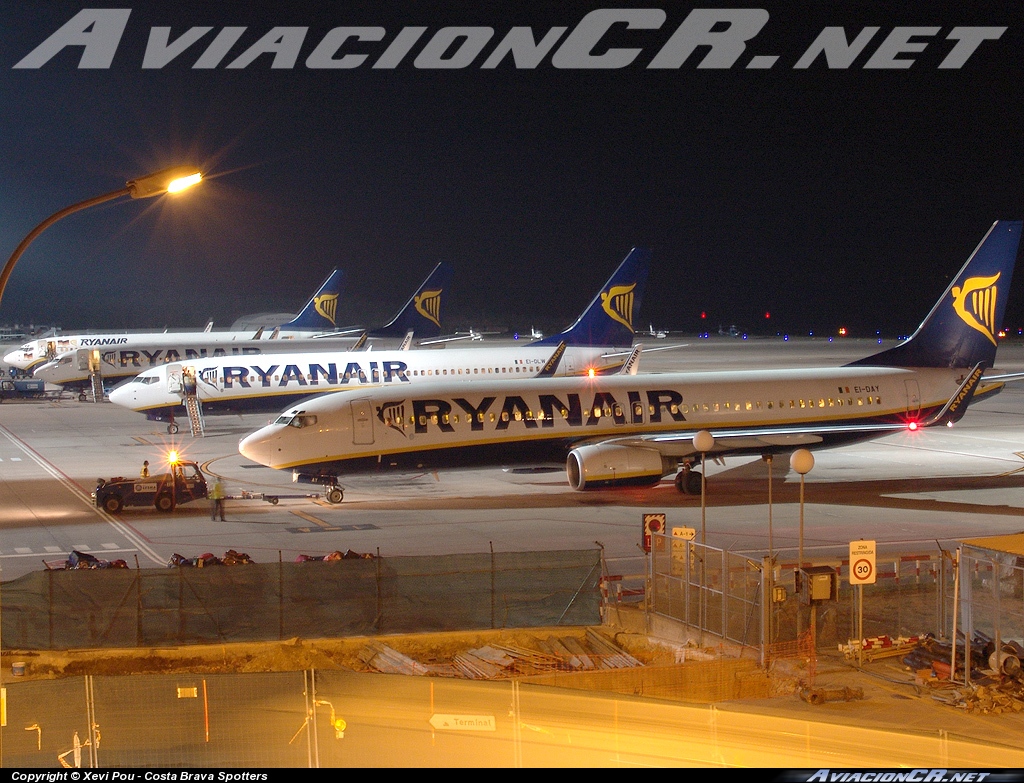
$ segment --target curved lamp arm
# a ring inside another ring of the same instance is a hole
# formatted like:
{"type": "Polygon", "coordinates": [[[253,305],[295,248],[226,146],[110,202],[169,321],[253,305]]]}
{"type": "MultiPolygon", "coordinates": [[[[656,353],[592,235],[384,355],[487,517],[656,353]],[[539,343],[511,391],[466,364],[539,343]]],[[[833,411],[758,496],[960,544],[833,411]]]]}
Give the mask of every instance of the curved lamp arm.
{"type": "Polygon", "coordinates": [[[147,198],[170,192],[179,192],[201,181],[202,176],[194,166],[178,166],[128,181],[126,187],[82,201],[64,208],[44,220],[25,237],[15,250],[0,273],[0,302],[9,278],[15,265],[28,246],[49,226],[72,213],[122,197],[147,198]]]}

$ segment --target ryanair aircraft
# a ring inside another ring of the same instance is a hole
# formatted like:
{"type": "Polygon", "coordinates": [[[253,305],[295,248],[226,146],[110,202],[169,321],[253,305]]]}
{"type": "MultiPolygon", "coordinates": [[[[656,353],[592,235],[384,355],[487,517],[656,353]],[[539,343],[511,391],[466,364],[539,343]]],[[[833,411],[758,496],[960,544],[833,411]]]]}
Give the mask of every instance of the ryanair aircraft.
{"type": "Polygon", "coordinates": [[[281,352],[286,344],[289,352],[305,351],[312,354],[338,350],[338,339],[350,338],[354,342],[371,338],[388,339],[402,338],[410,332],[427,335],[439,335],[442,292],[450,286],[452,269],[442,262],[438,264],[395,318],[385,326],[368,332],[361,328],[326,331],[327,326],[334,330],[341,275],[337,270],[295,319],[279,328],[285,331],[270,338],[254,339],[255,335],[246,332],[244,338],[225,340],[220,333],[194,333],[186,340],[182,334],[132,335],[130,343],[124,335],[117,338],[126,342],[89,343],[77,350],[71,350],[36,368],[33,373],[35,377],[49,383],[75,387],[88,385],[92,372],[98,371],[105,380],[117,380],[135,376],[148,369],[178,362],[193,362],[208,359],[230,359],[237,363],[241,357],[281,352]]]}
{"type": "Polygon", "coordinates": [[[575,324],[558,334],[524,345],[408,351],[362,351],[268,354],[246,360],[230,358],[168,364],[148,370],[110,392],[110,401],[147,414],[151,419],[172,421],[183,409],[185,395],[195,392],[204,414],[220,412],[275,412],[311,395],[348,388],[389,387],[425,383],[438,379],[475,382],[498,378],[533,378],[545,374],[606,373],[620,369],[633,344],[633,317],[639,308],[649,269],[650,251],[633,248],[575,324]]]}
{"type": "MultiPolygon", "coordinates": [[[[213,346],[242,341],[270,340],[262,332],[212,331],[212,321],[204,331],[170,333],[132,332],[97,334],[63,335],[30,341],[4,356],[4,362],[18,368],[31,371],[67,353],[84,349],[88,352],[95,351],[116,357],[111,367],[134,368],[133,374],[138,373],[144,363],[148,366],[157,362],[167,361],[168,351],[180,358],[186,356],[187,351],[215,350],[213,346]],[[128,352],[121,358],[118,352],[128,352]]],[[[335,307],[343,289],[343,273],[336,268],[295,318],[272,331],[276,338],[308,337],[321,332],[335,330],[335,307]]],[[[54,380],[53,383],[67,383],[67,380],[54,380]]],[[[77,372],[78,360],[73,363],[77,372]]],[[[82,378],[88,378],[88,369],[82,378]]]]}
{"type": "Polygon", "coordinates": [[[1024,379],[1024,375],[984,375],[995,361],[997,339],[1020,241],[1022,222],[996,222],[913,336],[897,346],[845,366],[829,368],[483,380],[473,384],[451,383],[451,378],[406,388],[391,385],[326,394],[285,411],[275,422],[242,439],[238,451],[252,461],[275,468],[293,470],[295,480],[327,485],[329,501],[342,501],[338,478],[356,472],[418,470],[437,467],[565,463],[570,485],[576,489],[624,485],[654,485],[673,473],[680,492],[700,492],[700,472],[693,469],[703,455],[778,454],[801,448],[830,447],[960,420],[971,401],[1000,391],[1007,381],[1024,379]]]}

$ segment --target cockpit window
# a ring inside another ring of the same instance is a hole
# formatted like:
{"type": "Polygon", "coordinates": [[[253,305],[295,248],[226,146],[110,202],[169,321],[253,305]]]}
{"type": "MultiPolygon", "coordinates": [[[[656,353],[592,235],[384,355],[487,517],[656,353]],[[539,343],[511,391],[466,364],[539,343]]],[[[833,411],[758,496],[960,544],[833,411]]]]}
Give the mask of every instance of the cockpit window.
{"type": "Polygon", "coordinates": [[[302,428],[315,425],[317,422],[317,416],[306,414],[300,412],[296,414],[288,413],[283,414],[273,423],[285,426],[289,426],[297,428],[302,428]]]}
{"type": "Polygon", "coordinates": [[[136,383],[144,385],[150,385],[158,382],[159,379],[155,376],[148,376],[140,375],[135,377],[128,383],[136,383]]]}

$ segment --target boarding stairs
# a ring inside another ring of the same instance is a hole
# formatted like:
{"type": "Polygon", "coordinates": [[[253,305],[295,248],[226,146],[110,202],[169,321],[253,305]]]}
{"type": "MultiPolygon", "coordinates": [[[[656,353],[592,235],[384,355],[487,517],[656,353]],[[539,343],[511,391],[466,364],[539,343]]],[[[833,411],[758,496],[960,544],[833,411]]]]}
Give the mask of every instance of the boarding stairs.
{"type": "Polygon", "coordinates": [[[96,403],[101,403],[104,399],[104,390],[102,373],[98,372],[92,372],[90,375],[90,382],[93,401],[96,403]]]}
{"type": "Polygon", "coordinates": [[[192,436],[205,437],[204,425],[201,402],[195,394],[190,395],[185,395],[184,400],[190,423],[192,436]]]}

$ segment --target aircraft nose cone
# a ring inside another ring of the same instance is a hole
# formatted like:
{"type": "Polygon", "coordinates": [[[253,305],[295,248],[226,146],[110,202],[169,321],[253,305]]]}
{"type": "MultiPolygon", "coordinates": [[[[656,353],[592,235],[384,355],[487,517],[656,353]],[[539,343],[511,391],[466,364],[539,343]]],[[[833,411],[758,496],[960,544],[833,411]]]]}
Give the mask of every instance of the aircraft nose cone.
{"type": "Polygon", "coordinates": [[[238,449],[241,455],[252,461],[273,468],[272,459],[273,444],[279,439],[272,432],[268,431],[270,428],[265,427],[247,436],[240,441],[238,449]]]}
{"type": "Polygon", "coordinates": [[[134,400],[134,396],[130,389],[122,386],[114,389],[109,394],[109,400],[113,403],[125,407],[131,407],[134,400]]]}

